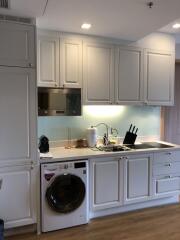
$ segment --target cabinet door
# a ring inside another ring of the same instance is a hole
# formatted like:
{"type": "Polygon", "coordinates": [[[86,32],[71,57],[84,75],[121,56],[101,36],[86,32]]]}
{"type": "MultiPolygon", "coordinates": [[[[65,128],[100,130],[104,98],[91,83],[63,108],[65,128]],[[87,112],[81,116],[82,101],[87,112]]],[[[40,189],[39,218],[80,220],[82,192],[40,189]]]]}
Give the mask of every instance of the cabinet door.
{"type": "Polygon", "coordinates": [[[121,183],[120,168],[119,164],[120,164],[119,160],[117,160],[113,158],[104,158],[102,159],[95,159],[91,161],[90,162],[91,167],[90,172],[91,176],[90,179],[90,184],[91,206],[92,210],[100,210],[118,206],[120,206],[122,202],[121,199],[121,186],[120,188],[121,183]]]}
{"type": "Polygon", "coordinates": [[[59,85],[59,39],[60,38],[49,35],[38,34],[37,45],[37,59],[38,79],[38,86],[47,87],[58,87],[59,85]]]}
{"type": "Polygon", "coordinates": [[[84,43],[84,57],[83,62],[84,66],[83,79],[83,86],[84,104],[112,104],[114,101],[114,46],[109,44],[97,43],[84,43]]]}
{"type": "Polygon", "coordinates": [[[77,88],[81,88],[82,82],[82,40],[77,40],[65,38],[61,38],[60,41],[60,84],[64,87],[77,88]]]}
{"type": "Polygon", "coordinates": [[[173,105],[174,101],[174,67],[175,63],[174,54],[172,53],[167,53],[162,51],[152,50],[146,50],[145,53],[145,64],[144,68],[145,90],[144,90],[147,103],[147,104],[156,105],[173,105]]]}
{"type": "Polygon", "coordinates": [[[172,173],[156,176],[153,177],[153,186],[152,184],[153,192],[153,196],[156,198],[172,197],[173,196],[179,195],[180,191],[180,173],[178,172],[174,173],[172,173]]]}
{"type": "Polygon", "coordinates": [[[139,155],[141,156],[129,157],[125,160],[125,184],[124,182],[125,196],[124,194],[125,200],[124,198],[125,203],[132,203],[139,202],[147,200],[151,197],[152,193],[152,156],[150,155],[139,155]]]}
{"type": "Polygon", "coordinates": [[[143,67],[142,69],[143,60],[142,62],[143,57],[143,53],[141,49],[139,48],[131,48],[133,47],[126,48],[118,47],[116,51],[116,66],[115,87],[115,99],[116,103],[120,104],[124,104],[124,103],[128,104],[141,102],[143,99],[142,95],[143,93],[143,86],[142,82],[143,78],[143,67]]]}
{"type": "Polygon", "coordinates": [[[14,23],[0,22],[0,65],[9,66],[30,67],[35,67],[35,52],[34,43],[35,41],[34,26],[22,24],[14,23]]]}
{"type": "Polygon", "coordinates": [[[25,162],[23,161],[30,162],[36,160],[37,151],[36,122],[36,89],[35,74],[35,70],[31,69],[12,67],[0,67],[0,114],[0,160],[1,164],[9,161],[18,162],[16,161],[25,162]]]}
{"type": "Polygon", "coordinates": [[[10,228],[36,223],[36,217],[35,213],[36,211],[35,207],[36,195],[36,181],[35,183],[36,175],[36,170],[31,168],[31,166],[20,166],[16,167],[8,167],[0,168],[0,214],[1,218],[5,221],[5,228],[10,228]]]}

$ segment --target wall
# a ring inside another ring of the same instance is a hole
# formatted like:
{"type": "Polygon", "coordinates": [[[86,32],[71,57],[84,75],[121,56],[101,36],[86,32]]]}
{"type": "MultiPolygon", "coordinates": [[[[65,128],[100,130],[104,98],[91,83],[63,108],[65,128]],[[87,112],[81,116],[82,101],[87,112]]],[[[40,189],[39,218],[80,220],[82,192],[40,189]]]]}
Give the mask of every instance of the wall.
{"type": "Polygon", "coordinates": [[[161,50],[163,50],[171,52],[175,52],[175,37],[172,35],[164,33],[160,33],[156,32],[158,33],[153,33],[147,36],[142,39],[141,39],[135,43],[134,43],[129,44],[135,46],[139,47],[161,50]]]}
{"type": "MultiPolygon", "coordinates": [[[[41,136],[43,134],[47,135],[51,141],[67,139],[67,127],[71,128],[71,138],[73,139],[82,138],[86,137],[86,128],[90,127],[91,125],[95,125],[101,122],[105,122],[112,127],[116,128],[119,132],[119,136],[124,136],[126,131],[131,123],[135,124],[139,129],[138,135],[143,136],[149,136],[160,135],[160,107],[140,106],[83,106],[83,115],[76,117],[63,116],[55,117],[38,117],[38,136],[41,136]]],[[[105,131],[104,126],[98,127],[98,135],[102,136],[105,131]]]]}

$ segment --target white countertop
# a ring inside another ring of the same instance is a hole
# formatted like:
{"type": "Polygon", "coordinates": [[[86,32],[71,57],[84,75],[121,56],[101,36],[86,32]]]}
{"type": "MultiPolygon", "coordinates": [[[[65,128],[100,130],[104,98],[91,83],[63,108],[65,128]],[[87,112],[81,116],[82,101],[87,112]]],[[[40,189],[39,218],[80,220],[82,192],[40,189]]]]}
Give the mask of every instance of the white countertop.
{"type": "Polygon", "coordinates": [[[117,156],[131,154],[147,153],[160,152],[171,151],[180,150],[180,146],[175,144],[159,141],[157,142],[167,144],[172,146],[174,147],[168,148],[160,148],[142,149],[126,151],[110,152],[100,151],[95,149],[87,148],[73,148],[67,149],[63,147],[59,147],[53,148],[50,149],[50,153],[52,154],[53,158],[40,158],[40,163],[48,163],[52,162],[73,160],[88,159],[100,157],[104,156],[105,157],[117,156]]]}

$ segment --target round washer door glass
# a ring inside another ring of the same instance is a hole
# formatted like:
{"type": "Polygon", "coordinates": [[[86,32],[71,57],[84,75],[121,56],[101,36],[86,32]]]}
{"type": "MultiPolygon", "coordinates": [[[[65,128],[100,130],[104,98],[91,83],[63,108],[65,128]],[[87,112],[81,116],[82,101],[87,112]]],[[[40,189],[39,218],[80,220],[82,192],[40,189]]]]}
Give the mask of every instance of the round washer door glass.
{"type": "Polygon", "coordinates": [[[69,174],[64,174],[56,177],[46,192],[46,198],[48,203],[51,208],[57,212],[62,213],[68,213],[73,211],[79,207],[82,203],[84,199],[86,190],[85,185],[81,178],[75,175],[69,174]]]}

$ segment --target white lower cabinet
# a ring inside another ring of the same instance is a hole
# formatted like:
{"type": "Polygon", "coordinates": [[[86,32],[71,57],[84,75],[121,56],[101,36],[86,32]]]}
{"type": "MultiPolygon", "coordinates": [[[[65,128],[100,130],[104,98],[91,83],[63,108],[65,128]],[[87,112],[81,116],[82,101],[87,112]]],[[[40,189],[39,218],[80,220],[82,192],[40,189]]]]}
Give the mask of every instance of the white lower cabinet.
{"type": "Polygon", "coordinates": [[[123,169],[121,165],[122,163],[119,159],[111,157],[106,157],[104,158],[98,158],[90,160],[90,207],[92,211],[101,210],[119,206],[122,205],[122,196],[123,180],[123,176],[121,172],[123,169]]]}
{"type": "Polygon", "coordinates": [[[153,193],[155,197],[160,198],[161,197],[172,196],[176,194],[179,194],[180,188],[180,151],[174,151],[170,152],[154,153],[153,170],[153,193]]]}
{"type": "Polygon", "coordinates": [[[170,176],[166,177],[166,176],[158,178],[155,179],[156,190],[156,194],[163,194],[161,195],[168,193],[176,191],[179,191],[180,189],[180,173],[179,176],[170,176]]]}
{"type": "Polygon", "coordinates": [[[37,167],[33,167],[30,165],[27,166],[2,167],[0,169],[0,216],[5,222],[5,227],[6,229],[36,223],[36,191],[37,167]]]}
{"type": "Polygon", "coordinates": [[[141,155],[133,155],[125,157],[124,158],[124,202],[125,204],[132,203],[142,202],[150,199],[152,195],[152,163],[153,155],[151,154],[143,154],[141,155]]]}

